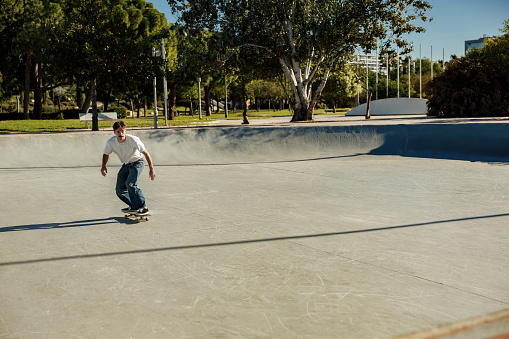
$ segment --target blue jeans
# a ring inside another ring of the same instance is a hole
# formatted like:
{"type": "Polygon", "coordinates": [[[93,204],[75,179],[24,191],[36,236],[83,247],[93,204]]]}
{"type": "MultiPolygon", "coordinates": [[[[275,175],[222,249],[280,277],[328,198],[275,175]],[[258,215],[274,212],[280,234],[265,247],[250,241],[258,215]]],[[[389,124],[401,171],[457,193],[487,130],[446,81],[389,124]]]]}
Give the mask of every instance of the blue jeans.
{"type": "Polygon", "coordinates": [[[125,203],[133,209],[139,209],[145,207],[145,199],[141,190],[137,186],[138,180],[144,168],[145,163],[143,158],[135,162],[127,164],[123,164],[117,175],[116,192],[117,196],[125,203]]]}

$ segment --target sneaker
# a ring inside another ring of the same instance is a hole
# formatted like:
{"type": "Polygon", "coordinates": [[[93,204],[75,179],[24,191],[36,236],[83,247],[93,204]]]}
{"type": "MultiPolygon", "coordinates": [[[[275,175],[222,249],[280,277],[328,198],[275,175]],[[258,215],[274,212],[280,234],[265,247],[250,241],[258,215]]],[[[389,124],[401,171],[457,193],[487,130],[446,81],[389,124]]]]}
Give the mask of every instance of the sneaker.
{"type": "Polygon", "coordinates": [[[135,214],[138,216],[142,216],[149,215],[149,211],[147,207],[142,207],[144,208],[139,209],[137,213],[135,214]]]}
{"type": "Polygon", "coordinates": [[[132,208],[129,206],[121,210],[124,213],[136,213],[137,211],[137,210],[132,208]]]}

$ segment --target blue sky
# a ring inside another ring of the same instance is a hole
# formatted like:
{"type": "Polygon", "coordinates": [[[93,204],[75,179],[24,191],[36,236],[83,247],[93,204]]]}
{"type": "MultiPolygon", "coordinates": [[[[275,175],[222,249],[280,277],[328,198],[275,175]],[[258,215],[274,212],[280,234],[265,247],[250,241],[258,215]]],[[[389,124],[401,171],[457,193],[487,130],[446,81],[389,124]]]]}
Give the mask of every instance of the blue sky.
{"type": "MultiPolygon", "coordinates": [[[[433,46],[433,60],[441,59],[445,48],[445,60],[449,60],[451,55],[464,56],[464,40],[472,40],[480,38],[484,35],[490,36],[501,35],[499,30],[503,25],[503,21],[509,18],[509,0],[428,0],[433,7],[428,13],[429,17],[433,17],[433,21],[424,23],[425,33],[408,35],[407,40],[413,42],[415,50],[410,54],[414,58],[419,58],[419,45],[421,43],[422,57],[431,58],[431,46],[433,46]]],[[[165,0],[155,0],[151,1],[156,9],[165,14],[169,22],[174,22],[174,18],[171,14],[170,7],[165,0]]]]}

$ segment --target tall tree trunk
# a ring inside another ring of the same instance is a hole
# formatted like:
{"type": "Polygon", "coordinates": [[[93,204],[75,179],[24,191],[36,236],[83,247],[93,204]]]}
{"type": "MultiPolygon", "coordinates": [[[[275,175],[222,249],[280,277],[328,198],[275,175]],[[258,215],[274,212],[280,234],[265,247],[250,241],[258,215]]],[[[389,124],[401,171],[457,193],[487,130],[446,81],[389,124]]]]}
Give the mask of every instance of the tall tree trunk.
{"type": "Polygon", "coordinates": [[[97,87],[96,89],[97,84],[97,80],[95,78],[91,80],[91,84],[92,110],[92,131],[99,131],[98,120],[97,98],[97,87]]]}
{"type": "Polygon", "coordinates": [[[300,63],[294,60],[290,63],[286,63],[285,59],[279,58],[281,66],[290,86],[292,92],[294,108],[294,114],[291,121],[309,121],[313,120],[313,112],[316,105],[326,83],[333,63],[330,63],[324,72],[320,84],[312,96],[312,86],[314,78],[314,74],[309,74],[309,60],[305,71],[302,72],[300,63]]]}
{"type": "Polygon", "coordinates": [[[178,83],[176,82],[172,82],[168,85],[170,85],[169,102],[168,101],[169,110],[169,114],[168,119],[172,121],[177,114],[177,93],[178,83]]]}
{"type": "Polygon", "coordinates": [[[206,116],[211,116],[210,102],[210,98],[209,96],[211,88],[211,86],[210,85],[206,85],[205,87],[204,85],[204,98],[205,106],[206,116]]]}
{"type": "Polygon", "coordinates": [[[248,118],[247,115],[248,110],[247,107],[247,94],[245,82],[245,80],[242,76],[241,84],[242,90],[242,97],[243,115],[243,120],[242,124],[249,124],[248,118]]]}
{"type": "Polygon", "coordinates": [[[31,67],[32,59],[31,57],[27,57],[25,68],[25,77],[24,92],[23,109],[24,115],[24,119],[28,120],[30,119],[29,112],[30,90],[30,83],[31,67]]]}
{"type": "Polygon", "coordinates": [[[190,103],[190,115],[193,116],[194,116],[193,107],[192,99],[190,95],[189,97],[190,103]]]}
{"type": "Polygon", "coordinates": [[[42,83],[42,75],[41,64],[40,62],[36,62],[34,66],[35,66],[35,77],[36,81],[34,91],[34,118],[40,120],[42,119],[42,106],[43,102],[42,83]]]}
{"type": "Polygon", "coordinates": [[[81,109],[81,113],[88,113],[92,100],[92,85],[91,83],[85,99],[83,103],[83,105],[81,109]]]}
{"type": "Polygon", "coordinates": [[[372,92],[368,90],[367,106],[366,109],[365,119],[370,119],[371,115],[370,117],[370,105],[372,94],[372,92]]]}

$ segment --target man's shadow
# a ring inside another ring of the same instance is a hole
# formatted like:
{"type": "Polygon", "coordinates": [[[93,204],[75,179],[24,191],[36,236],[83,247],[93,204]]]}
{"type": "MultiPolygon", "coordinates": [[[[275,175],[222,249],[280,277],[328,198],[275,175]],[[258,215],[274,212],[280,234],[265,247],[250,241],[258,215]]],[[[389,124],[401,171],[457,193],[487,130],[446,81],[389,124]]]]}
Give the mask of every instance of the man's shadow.
{"type": "Polygon", "coordinates": [[[33,230],[37,230],[58,229],[79,227],[94,226],[98,226],[110,224],[134,224],[135,220],[122,217],[110,217],[112,218],[95,219],[67,222],[38,224],[24,225],[0,227],[0,233],[7,232],[26,231],[33,230]]]}

